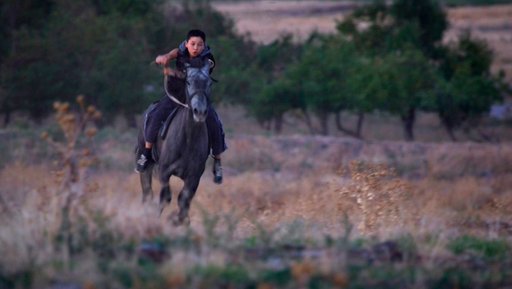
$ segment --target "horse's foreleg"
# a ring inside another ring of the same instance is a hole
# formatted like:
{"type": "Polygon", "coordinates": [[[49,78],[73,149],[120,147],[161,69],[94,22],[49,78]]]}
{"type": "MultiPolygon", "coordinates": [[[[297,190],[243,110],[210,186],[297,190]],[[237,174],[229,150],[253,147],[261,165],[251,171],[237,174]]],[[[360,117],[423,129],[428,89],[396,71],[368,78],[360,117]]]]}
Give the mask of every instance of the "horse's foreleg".
{"type": "Polygon", "coordinates": [[[161,190],[160,193],[160,202],[159,200],[160,215],[161,215],[166,205],[170,204],[170,203],[172,199],[172,195],[169,182],[170,176],[170,174],[166,172],[161,172],[160,175],[161,190]]]}
{"type": "Polygon", "coordinates": [[[175,225],[180,225],[184,223],[189,221],[189,217],[188,214],[191,202],[195,194],[199,184],[199,179],[196,180],[186,181],[183,188],[178,197],[179,213],[172,215],[172,220],[175,225]]]}
{"type": "Polygon", "coordinates": [[[148,199],[151,200],[153,199],[152,180],[152,168],[150,167],[140,174],[140,181],[142,189],[142,202],[145,203],[148,199]]]}

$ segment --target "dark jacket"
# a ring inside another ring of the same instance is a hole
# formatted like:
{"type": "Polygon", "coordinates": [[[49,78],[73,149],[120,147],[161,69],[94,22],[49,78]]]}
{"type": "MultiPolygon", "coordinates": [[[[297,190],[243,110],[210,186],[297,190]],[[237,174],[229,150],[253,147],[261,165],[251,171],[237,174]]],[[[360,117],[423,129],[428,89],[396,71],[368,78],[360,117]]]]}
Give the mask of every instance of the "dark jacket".
{"type": "MultiPolygon", "coordinates": [[[[208,59],[212,61],[213,65],[210,69],[209,73],[211,74],[215,65],[215,60],[209,46],[205,44],[205,48],[199,56],[191,59],[189,53],[185,45],[187,41],[183,41],[178,48],[178,55],[176,61],[176,69],[185,73],[185,63],[189,63],[193,66],[196,65],[201,66],[204,64],[204,60],[208,59]]],[[[169,76],[167,79],[167,86],[168,92],[183,102],[187,100],[186,99],[184,94],[185,88],[185,80],[175,76],[169,76]]]]}
{"type": "MultiPolygon", "coordinates": [[[[185,68],[184,64],[187,62],[191,63],[190,62],[191,58],[186,47],[185,48],[186,41],[184,41],[179,45],[178,50],[178,56],[176,62],[176,68],[179,70],[183,71],[185,68]]],[[[205,49],[202,51],[200,56],[199,56],[201,60],[208,59],[212,61],[213,65],[210,69],[209,73],[211,74],[216,64],[214,56],[213,56],[211,48],[205,43],[205,49]]]]}

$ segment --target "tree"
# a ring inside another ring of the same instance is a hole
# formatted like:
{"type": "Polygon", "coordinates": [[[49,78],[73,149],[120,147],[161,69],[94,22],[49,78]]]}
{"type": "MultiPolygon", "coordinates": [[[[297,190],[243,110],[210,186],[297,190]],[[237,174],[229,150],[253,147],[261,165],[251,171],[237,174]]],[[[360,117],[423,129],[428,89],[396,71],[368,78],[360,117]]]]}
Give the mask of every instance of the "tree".
{"type": "Polygon", "coordinates": [[[22,27],[31,28],[36,28],[39,26],[44,24],[44,21],[54,8],[54,1],[48,0],[4,0],[0,5],[0,40],[0,66],[4,57],[8,54],[11,49],[15,49],[16,43],[12,41],[13,33],[22,27]]]}
{"type": "Polygon", "coordinates": [[[328,134],[328,117],[341,111],[353,108],[354,104],[352,100],[350,91],[349,80],[352,74],[356,57],[354,46],[350,43],[330,36],[322,37],[316,36],[306,43],[302,54],[299,61],[290,67],[286,75],[291,80],[290,84],[300,92],[297,93],[303,97],[305,106],[310,110],[313,111],[320,121],[320,132],[323,134],[328,134]]]}
{"type": "Polygon", "coordinates": [[[446,16],[441,7],[437,2],[430,0],[396,0],[389,5],[382,1],[377,1],[370,5],[364,6],[354,12],[352,16],[348,17],[337,25],[339,36],[353,42],[361,58],[361,65],[350,83],[352,87],[353,95],[360,100],[356,102],[360,107],[358,111],[369,111],[378,108],[399,116],[404,124],[404,132],[406,140],[414,140],[413,128],[416,112],[422,105],[425,93],[430,93],[432,88],[436,86],[436,78],[432,59],[437,55],[443,33],[447,27],[446,16]],[[374,105],[365,100],[375,100],[374,105]]]}
{"type": "Polygon", "coordinates": [[[424,56],[419,50],[412,48],[405,51],[392,53],[379,58],[374,58],[373,61],[368,63],[369,66],[366,77],[367,85],[362,93],[370,96],[378,108],[400,117],[403,123],[404,135],[405,139],[409,141],[414,140],[414,126],[417,110],[422,108],[424,102],[433,92],[436,86],[436,77],[435,68],[424,56]]]}
{"type": "MultiPolygon", "coordinates": [[[[190,5],[186,3],[163,17],[160,5],[163,1],[144,0],[140,1],[130,0],[115,1],[107,0],[78,0],[76,1],[54,1],[47,17],[40,17],[41,21],[36,25],[16,25],[10,33],[10,44],[16,43],[16,49],[9,49],[2,59],[0,85],[2,110],[10,112],[14,110],[27,111],[33,118],[41,118],[50,112],[52,102],[56,100],[69,101],[72,96],[80,93],[84,94],[102,110],[107,121],[120,113],[130,119],[153,100],[161,96],[161,72],[150,64],[156,55],[167,52],[183,41],[188,30],[192,27],[204,27],[210,43],[236,43],[227,39],[234,35],[233,23],[206,4],[190,5]]],[[[240,64],[250,58],[244,55],[243,60],[226,58],[235,63],[226,63],[220,56],[219,67],[248,67],[240,64]]],[[[221,77],[228,76],[219,86],[227,91],[231,81],[238,74],[221,71],[221,77]]],[[[236,48],[228,45],[228,50],[221,55],[231,55],[236,48]]],[[[239,49],[239,56],[250,49],[239,49]]],[[[240,45],[245,48],[247,43],[242,41],[240,45]]],[[[2,11],[8,6],[2,5],[2,11]]],[[[26,0],[19,3],[31,2],[26,0]]]]}
{"type": "Polygon", "coordinates": [[[289,111],[295,109],[305,109],[304,99],[300,90],[286,78],[280,78],[262,88],[259,95],[254,99],[250,107],[251,112],[261,124],[274,122],[274,128],[277,133],[281,132],[282,128],[284,114],[289,111]]]}
{"type": "Polygon", "coordinates": [[[419,47],[428,57],[432,57],[435,53],[436,47],[439,44],[443,37],[444,31],[448,28],[448,23],[445,12],[436,0],[395,0],[391,6],[391,14],[394,18],[398,27],[404,27],[412,24],[417,26],[419,30],[419,47]]]}
{"type": "Polygon", "coordinates": [[[436,1],[430,0],[395,0],[391,5],[387,5],[384,1],[376,1],[370,5],[364,6],[358,9],[348,18],[338,24],[337,28],[340,33],[350,38],[363,53],[374,55],[384,54],[407,47],[412,45],[421,50],[429,57],[433,57],[438,46],[447,27],[447,21],[446,16],[442,8],[436,1]],[[358,25],[364,23],[367,28],[359,29],[358,25]]]}
{"type": "Polygon", "coordinates": [[[16,100],[14,107],[29,112],[32,117],[39,118],[50,112],[51,103],[56,100],[69,101],[69,98],[79,93],[87,94],[95,104],[99,104],[106,113],[107,121],[116,113],[132,113],[141,107],[144,99],[144,86],[149,83],[148,68],[149,51],[142,19],[124,16],[117,13],[109,15],[97,15],[94,7],[87,0],[71,2],[59,2],[43,27],[36,29],[21,29],[16,32],[13,39],[18,43],[17,49],[10,52],[1,70],[6,74],[1,84],[6,88],[8,98],[16,100]]]}
{"type": "Polygon", "coordinates": [[[259,93],[255,93],[249,101],[249,110],[261,124],[274,123],[275,132],[280,132],[282,128],[283,115],[288,111],[295,109],[305,109],[305,105],[300,91],[294,81],[287,76],[288,68],[293,66],[301,54],[301,46],[294,43],[291,35],[284,35],[269,44],[262,46],[258,48],[254,62],[256,73],[252,74],[253,81],[261,86],[259,88],[259,93]]]}
{"type": "Polygon", "coordinates": [[[6,77],[5,79],[6,69],[4,66],[5,61],[10,52],[18,50],[18,42],[14,41],[16,31],[20,29],[34,29],[44,24],[44,21],[51,12],[54,6],[53,1],[47,0],[4,0],[0,5],[0,75],[2,76],[0,79],[0,113],[4,113],[4,125],[8,124],[10,120],[11,111],[17,106],[17,100],[10,97],[6,90],[5,85],[6,77]]]}
{"type": "Polygon", "coordinates": [[[452,140],[456,140],[454,130],[463,126],[466,131],[476,127],[481,117],[489,111],[492,104],[502,100],[502,80],[491,75],[492,52],[485,42],[477,40],[471,38],[470,34],[467,33],[462,35],[456,45],[449,46],[445,47],[440,69],[444,81],[437,91],[437,94],[432,105],[437,112],[444,127],[452,140]]]}

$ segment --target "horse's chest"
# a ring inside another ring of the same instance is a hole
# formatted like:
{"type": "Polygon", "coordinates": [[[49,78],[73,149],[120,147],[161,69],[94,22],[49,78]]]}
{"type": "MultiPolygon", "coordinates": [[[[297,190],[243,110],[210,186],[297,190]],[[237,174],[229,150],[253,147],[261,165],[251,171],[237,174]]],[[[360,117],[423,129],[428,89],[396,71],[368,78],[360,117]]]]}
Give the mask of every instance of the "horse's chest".
{"type": "Polygon", "coordinates": [[[173,174],[179,177],[184,178],[188,176],[194,176],[201,175],[204,171],[207,158],[207,154],[197,151],[193,152],[183,153],[180,157],[176,158],[174,162],[170,165],[173,169],[173,174]]]}

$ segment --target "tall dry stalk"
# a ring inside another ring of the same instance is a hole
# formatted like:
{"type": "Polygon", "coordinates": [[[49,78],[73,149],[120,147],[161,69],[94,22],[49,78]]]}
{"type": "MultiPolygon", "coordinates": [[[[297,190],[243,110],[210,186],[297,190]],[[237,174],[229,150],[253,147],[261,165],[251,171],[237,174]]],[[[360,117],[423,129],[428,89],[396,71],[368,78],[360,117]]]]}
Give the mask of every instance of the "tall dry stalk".
{"type": "Polygon", "coordinates": [[[56,206],[60,208],[61,216],[61,223],[58,237],[69,246],[71,241],[71,212],[77,202],[84,194],[87,190],[86,176],[91,166],[99,160],[95,155],[93,150],[94,146],[93,139],[97,132],[95,122],[101,118],[101,112],[91,105],[86,106],[84,96],[80,95],[75,99],[78,106],[78,110],[72,110],[70,104],[66,102],[55,102],[53,105],[57,122],[64,136],[63,141],[56,141],[45,131],[41,137],[57,150],[61,158],[56,161],[57,169],[54,174],[59,185],[56,198],[56,206]]]}

